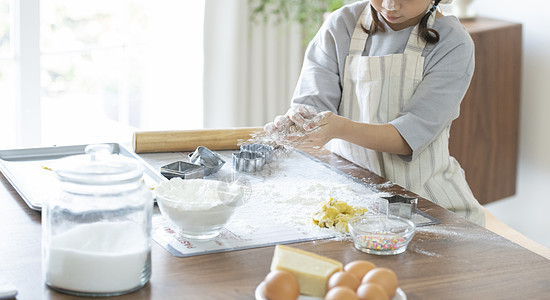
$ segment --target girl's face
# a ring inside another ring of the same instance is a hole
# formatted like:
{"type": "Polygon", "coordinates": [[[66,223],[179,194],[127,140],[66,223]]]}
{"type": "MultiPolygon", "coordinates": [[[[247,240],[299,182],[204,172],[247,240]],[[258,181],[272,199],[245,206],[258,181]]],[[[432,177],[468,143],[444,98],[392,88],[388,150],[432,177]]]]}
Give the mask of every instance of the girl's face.
{"type": "Polygon", "coordinates": [[[380,13],[386,21],[389,26],[394,30],[400,30],[419,23],[420,19],[424,16],[433,0],[371,0],[370,2],[374,9],[380,13]]]}

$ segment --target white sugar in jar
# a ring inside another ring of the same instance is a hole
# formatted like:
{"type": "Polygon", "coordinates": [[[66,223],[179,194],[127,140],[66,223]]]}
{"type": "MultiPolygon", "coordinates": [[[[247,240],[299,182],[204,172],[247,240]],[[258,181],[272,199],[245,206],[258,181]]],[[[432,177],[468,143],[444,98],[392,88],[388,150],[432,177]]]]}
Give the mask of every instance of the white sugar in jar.
{"type": "Polygon", "coordinates": [[[52,238],[49,251],[49,257],[47,266],[49,283],[57,288],[68,290],[75,290],[88,293],[108,293],[131,290],[141,285],[142,269],[147,262],[150,252],[147,242],[147,237],[130,222],[100,222],[96,223],[80,225],[52,238]]]}
{"type": "Polygon", "coordinates": [[[65,167],[60,167],[56,172],[62,188],[57,198],[48,199],[43,206],[42,233],[43,274],[45,282],[49,287],[61,292],[82,296],[111,296],[129,293],[142,287],[149,281],[151,273],[151,224],[153,201],[150,190],[146,188],[142,180],[142,170],[137,162],[110,154],[106,145],[93,145],[86,149],[88,155],[68,158],[65,167]]]}

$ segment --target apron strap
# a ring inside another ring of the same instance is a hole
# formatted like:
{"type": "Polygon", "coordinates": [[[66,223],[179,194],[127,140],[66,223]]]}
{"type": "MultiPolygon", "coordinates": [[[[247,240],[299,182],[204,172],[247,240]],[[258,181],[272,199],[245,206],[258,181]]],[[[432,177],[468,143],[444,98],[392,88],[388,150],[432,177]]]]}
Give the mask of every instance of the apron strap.
{"type": "MultiPolygon", "coordinates": [[[[419,37],[419,25],[418,25],[413,28],[413,29],[404,52],[406,54],[417,54],[421,55],[425,47],[426,43],[426,41],[419,37]]],[[[436,11],[430,15],[430,16],[428,20],[427,25],[428,28],[432,28],[435,20],[436,11]]]]}
{"type": "Polygon", "coordinates": [[[356,25],[351,39],[349,51],[349,55],[357,55],[361,56],[366,46],[367,40],[369,35],[362,29],[362,24],[366,24],[366,28],[370,28],[372,23],[372,19],[370,5],[369,3],[362,13],[356,25]]]}

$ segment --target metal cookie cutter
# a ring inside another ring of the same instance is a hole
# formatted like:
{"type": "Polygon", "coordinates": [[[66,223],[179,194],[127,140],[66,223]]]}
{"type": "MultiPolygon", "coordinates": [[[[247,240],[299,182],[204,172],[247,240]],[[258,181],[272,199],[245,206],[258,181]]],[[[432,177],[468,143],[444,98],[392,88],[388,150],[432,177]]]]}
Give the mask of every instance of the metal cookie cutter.
{"type": "Polygon", "coordinates": [[[388,200],[389,204],[388,205],[388,214],[410,219],[415,214],[417,206],[418,199],[417,198],[400,195],[392,195],[394,196],[382,197],[381,198],[388,200]]]}
{"type": "Polygon", "coordinates": [[[225,162],[218,153],[216,153],[207,148],[203,146],[199,146],[194,152],[189,154],[189,161],[193,164],[204,166],[205,170],[204,172],[204,176],[208,176],[213,174],[219,171],[225,163],[225,162]]]}
{"type": "Polygon", "coordinates": [[[233,153],[233,168],[239,172],[253,173],[261,170],[266,162],[265,157],[263,153],[259,152],[239,152],[237,153],[233,153]]]}
{"type": "Polygon", "coordinates": [[[264,155],[265,159],[265,163],[269,164],[273,161],[273,157],[274,147],[269,145],[263,144],[246,144],[240,146],[240,152],[250,152],[261,153],[264,155]]]}
{"type": "Polygon", "coordinates": [[[179,177],[183,179],[191,179],[202,178],[204,177],[205,167],[203,166],[181,161],[179,161],[163,166],[160,170],[162,175],[169,179],[175,177],[179,177]]]}

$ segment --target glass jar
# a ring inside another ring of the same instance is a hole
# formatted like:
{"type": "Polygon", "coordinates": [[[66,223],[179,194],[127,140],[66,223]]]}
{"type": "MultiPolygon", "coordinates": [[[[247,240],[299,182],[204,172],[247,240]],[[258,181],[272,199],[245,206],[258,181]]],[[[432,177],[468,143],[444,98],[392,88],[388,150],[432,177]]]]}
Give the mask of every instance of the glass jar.
{"type": "Polygon", "coordinates": [[[83,296],[109,296],[129,293],[142,287],[149,281],[151,273],[151,229],[153,202],[152,193],[145,185],[142,179],[143,172],[140,165],[134,160],[111,154],[111,145],[87,145],[85,155],[72,156],[64,159],[56,172],[61,188],[59,196],[45,201],[42,213],[42,256],[44,280],[48,286],[61,292],[83,296]]]}

